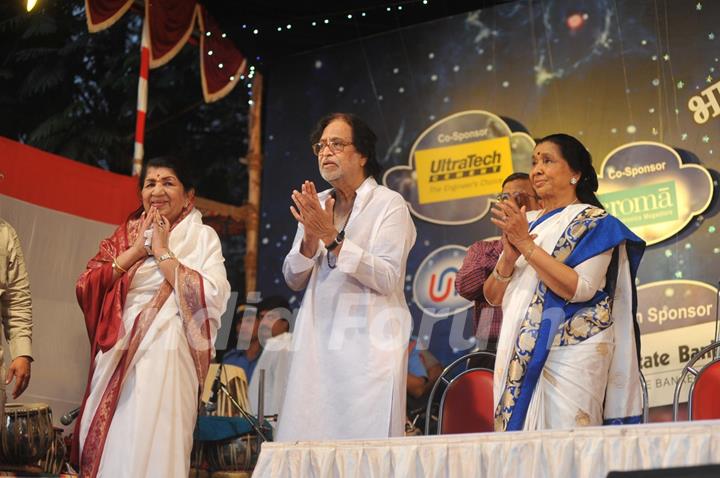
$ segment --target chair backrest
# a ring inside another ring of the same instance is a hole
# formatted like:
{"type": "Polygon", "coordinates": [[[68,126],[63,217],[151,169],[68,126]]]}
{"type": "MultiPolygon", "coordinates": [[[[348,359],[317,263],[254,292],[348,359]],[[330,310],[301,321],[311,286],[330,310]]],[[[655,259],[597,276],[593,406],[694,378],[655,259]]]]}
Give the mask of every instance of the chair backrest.
{"type": "Polygon", "coordinates": [[[485,432],[494,431],[493,382],[493,372],[486,369],[472,369],[463,372],[451,381],[441,399],[438,426],[439,434],[447,434],[485,432]]]}
{"type": "Polygon", "coordinates": [[[649,399],[648,388],[646,380],[641,370],[639,374],[640,378],[640,382],[642,397],[642,423],[649,423],[649,399]]]}
{"type": "Polygon", "coordinates": [[[673,403],[673,421],[677,421],[679,413],[680,393],[688,375],[693,375],[695,379],[689,390],[688,405],[688,419],[694,420],[720,418],[720,404],[717,399],[720,394],[720,358],[716,358],[717,350],[720,346],[720,342],[716,341],[705,347],[693,355],[683,368],[675,388],[673,403]],[[694,366],[698,361],[705,358],[713,358],[710,362],[699,370],[694,366]]]}
{"type": "MultiPolygon", "coordinates": [[[[433,402],[441,384],[446,385],[441,395],[438,417],[438,434],[444,434],[489,432],[494,430],[493,383],[493,371],[488,368],[470,365],[479,361],[494,363],[495,354],[487,352],[474,352],[457,359],[445,368],[432,389],[428,400],[427,417],[430,417],[433,402]]],[[[428,418],[426,422],[425,435],[430,434],[428,418]]]]}
{"type": "Polygon", "coordinates": [[[716,359],[701,369],[691,389],[690,396],[688,413],[691,420],[715,419],[720,418],[720,384],[720,359],[716,359]]]}

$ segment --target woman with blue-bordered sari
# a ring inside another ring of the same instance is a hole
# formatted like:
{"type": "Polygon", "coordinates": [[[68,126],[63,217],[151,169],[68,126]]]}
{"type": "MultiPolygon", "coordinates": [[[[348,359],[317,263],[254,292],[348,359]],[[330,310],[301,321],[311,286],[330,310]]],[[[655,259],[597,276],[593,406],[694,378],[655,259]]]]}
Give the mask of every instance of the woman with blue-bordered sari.
{"type": "Polygon", "coordinates": [[[578,140],[568,135],[556,134],[541,139],[535,148],[530,179],[545,209],[528,213],[511,201],[499,202],[493,209],[492,222],[502,230],[503,252],[491,277],[485,284],[484,293],[489,302],[503,306],[503,323],[499,339],[494,381],[495,431],[529,430],[640,422],[642,412],[639,361],[639,331],[636,320],[636,297],[635,278],[645,244],[623,224],[604,210],[594,194],[599,186],[590,155],[578,140]]]}

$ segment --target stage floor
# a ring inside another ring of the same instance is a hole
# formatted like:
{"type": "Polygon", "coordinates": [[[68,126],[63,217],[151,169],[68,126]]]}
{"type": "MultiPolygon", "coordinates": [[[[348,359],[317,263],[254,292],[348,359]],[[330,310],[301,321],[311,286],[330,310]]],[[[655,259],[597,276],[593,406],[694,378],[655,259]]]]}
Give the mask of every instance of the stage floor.
{"type": "Polygon", "coordinates": [[[252,477],[419,477],[573,477],[605,477],[609,471],[665,468],[720,463],[720,420],[579,428],[566,430],[410,437],[376,440],[357,440],[349,441],[265,443],[252,477]]]}

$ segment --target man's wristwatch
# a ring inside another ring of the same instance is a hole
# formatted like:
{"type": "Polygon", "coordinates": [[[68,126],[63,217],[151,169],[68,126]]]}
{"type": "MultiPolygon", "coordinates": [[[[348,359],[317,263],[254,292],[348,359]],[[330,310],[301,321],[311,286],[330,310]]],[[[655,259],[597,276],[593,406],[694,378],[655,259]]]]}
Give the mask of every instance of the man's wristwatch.
{"type": "Polygon", "coordinates": [[[345,230],[341,230],[337,235],[333,242],[329,243],[331,244],[326,245],[326,250],[330,252],[336,248],[343,242],[345,234],[345,230]]]}
{"type": "Polygon", "coordinates": [[[176,257],[172,251],[168,250],[168,251],[160,256],[156,259],[158,264],[166,260],[171,259],[176,259],[176,257]]]}

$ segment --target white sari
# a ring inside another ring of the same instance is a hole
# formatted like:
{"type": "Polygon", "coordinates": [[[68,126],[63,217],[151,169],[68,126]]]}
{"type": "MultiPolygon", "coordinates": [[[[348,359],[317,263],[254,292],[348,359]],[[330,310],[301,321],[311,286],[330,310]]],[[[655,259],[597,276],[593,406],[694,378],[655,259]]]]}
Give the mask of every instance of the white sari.
{"type": "Polygon", "coordinates": [[[518,259],[513,276],[503,297],[503,322],[498,345],[494,384],[494,401],[496,408],[496,431],[565,428],[613,423],[637,423],[641,414],[641,395],[635,325],[635,296],[634,276],[645,244],[621,223],[601,210],[585,204],[577,204],[539,220],[533,229],[536,212],[527,214],[539,247],[584,275],[597,278],[589,299],[562,301],[541,283],[536,272],[522,256],[518,259]]]}
{"type": "MultiPolygon", "coordinates": [[[[130,363],[106,438],[97,476],[127,476],[188,477],[191,451],[198,404],[198,375],[181,317],[182,302],[176,297],[180,285],[176,283],[173,291],[157,312],[130,363]]],[[[202,224],[200,212],[194,210],[171,230],[169,246],[182,265],[199,273],[210,329],[210,345],[214,342],[220,318],[226,307],[230,291],[219,240],[214,230],[202,224]]],[[[128,348],[132,329],[143,308],[148,304],[165,280],[154,257],[148,257],[135,273],[128,291],[122,316],[124,334],[110,350],[97,352],[90,390],[80,424],[80,453],[88,445],[86,438],[103,396],[123,354],[128,348]]]]}

